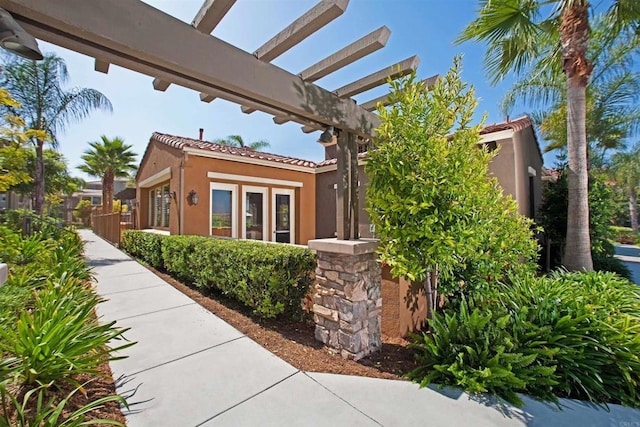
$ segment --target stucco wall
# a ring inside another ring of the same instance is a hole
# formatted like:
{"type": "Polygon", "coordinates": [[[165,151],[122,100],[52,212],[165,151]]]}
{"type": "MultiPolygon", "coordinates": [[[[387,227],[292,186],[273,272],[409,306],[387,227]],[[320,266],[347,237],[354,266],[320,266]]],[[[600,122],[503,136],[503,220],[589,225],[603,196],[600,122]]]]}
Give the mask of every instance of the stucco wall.
{"type": "Polygon", "coordinates": [[[532,128],[527,128],[517,132],[514,136],[514,143],[518,144],[519,152],[517,167],[518,176],[521,177],[520,187],[521,191],[520,196],[518,201],[520,214],[530,216],[531,209],[530,202],[529,179],[529,167],[535,171],[535,176],[533,176],[533,202],[534,219],[541,202],[542,196],[541,169],[543,163],[532,128]]]}
{"type": "MultiPolygon", "coordinates": [[[[190,154],[183,158],[183,152],[153,141],[138,174],[138,183],[160,172],[166,168],[171,167],[170,191],[176,191],[177,203],[172,201],[170,209],[170,234],[180,234],[180,212],[179,205],[183,204],[183,234],[209,235],[210,181],[238,184],[237,202],[238,206],[238,214],[237,223],[239,228],[241,224],[241,205],[242,185],[268,187],[267,203],[271,204],[271,192],[273,188],[294,189],[296,202],[295,215],[295,242],[303,244],[315,237],[315,178],[313,174],[270,167],[203,157],[190,154]],[[266,184],[259,182],[247,182],[208,178],[208,172],[213,172],[298,182],[303,183],[301,188],[286,185],[266,184]],[[199,203],[195,205],[187,204],[187,196],[190,190],[195,190],[199,197],[199,203]],[[184,158],[183,185],[180,185],[181,164],[184,158]]],[[[137,192],[140,203],[140,223],[142,228],[148,228],[149,188],[138,188],[137,192]]],[[[267,219],[271,231],[271,215],[270,210],[267,219]]]]}
{"type": "Polygon", "coordinates": [[[503,189],[505,195],[511,195],[517,202],[517,190],[515,172],[515,156],[513,143],[511,139],[505,139],[497,141],[496,140],[499,151],[489,164],[489,170],[490,174],[497,178],[499,183],[503,189]]]}
{"type": "MultiPolygon", "coordinates": [[[[151,140],[145,156],[140,166],[138,175],[136,181],[139,183],[161,172],[167,168],[171,168],[170,179],[168,180],[170,187],[170,192],[175,192],[179,195],[179,173],[182,154],[180,150],[164,145],[151,140]]],[[[149,222],[149,191],[161,184],[159,183],[150,187],[142,188],[137,184],[137,195],[138,207],[137,211],[139,228],[151,228],[149,222]]],[[[170,204],[169,219],[169,230],[171,234],[178,234],[179,230],[179,224],[178,220],[179,212],[178,206],[173,199],[170,204]]]]}

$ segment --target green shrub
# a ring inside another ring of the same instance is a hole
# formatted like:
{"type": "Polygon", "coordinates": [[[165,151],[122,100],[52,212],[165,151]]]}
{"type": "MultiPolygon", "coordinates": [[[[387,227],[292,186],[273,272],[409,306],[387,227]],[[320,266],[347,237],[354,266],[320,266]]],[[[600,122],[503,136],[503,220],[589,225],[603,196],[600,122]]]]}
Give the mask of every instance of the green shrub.
{"type": "Polygon", "coordinates": [[[630,281],[632,280],[632,274],[631,272],[624,262],[619,259],[612,256],[603,255],[597,254],[593,254],[593,266],[595,271],[612,272],[617,274],[626,279],[630,281]]]}
{"type": "Polygon", "coordinates": [[[164,239],[162,244],[163,258],[167,271],[183,279],[189,280],[199,287],[207,290],[216,289],[236,299],[253,309],[255,313],[263,317],[275,317],[280,314],[298,318],[301,314],[301,300],[307,294],[312,281],[311,274],[315,268],[315,256],[307,249],[286,245],[267,244],[260,242],[225,240],[191,236],[171,236],[164,239]]]}
{"type": "Polygon", "coordinates": [[[32,306],[33,300],[33,293],[29,288],[12,282],[8,282],[4,286],[0,288],[0,328],[4,324],[10,324],[15,323],[20,313],[32,306]]]}
{"type": "Polygon", "coordinates": [[[638,238],[638,234],[633,232],[633,230],[629,227],[612,226],[610,227],[612,238],[613,240],[619,243],[624,244],[630,244],[634,245],[638,243],[639,239],[638,238]]]}
{"type": "Polygon", "coordinates": [[[542,399],[554,399],[552,395],[587,400],[599,404],[616,403],[640,408],[640,399],[637,391],[640,383],[640,288],[615,274],[598,272],[582,273],[568,273],[564,272],[541,278],[528,277],[515,279],[509,284],[496,285],[492,291],[480,296],[467,308],[463,300],[459,310],[449,310],[444,317],[439,315],[433,323],[433,340],[427,334],[415,347],[422,366],[412,373],[411,377],[425,385],[431,381],[461,386],[472,392],[489,390],[510,401],[515,401],[513,393],[524,392],[542,399]],[[520,355],[532,363],[526,369],[522,369],[520,355]],[[529,375],[539,369],[545,369],[546,375],[529,375]],[[516,364],[505,358],[505,353],[517,360],[516,364]],[[495,371],[495,363],[507,372],[495,371]]]}
{"type": "Polygon", "coordinates": [[[133,230],[128,230],[123,233],[122,239],[120,244],[121,248],[133,256],[142,260],[155,268],[164,268],[162,261],[161,241],[164,236],[159,234],[133,230]]]}
{"type": "Polygon", "coordinates": [[[50,283],[36,294],[33,311],[23,311],[15,325],[4,325],[0,330],[0,352],[15,358],[12,370],[21,382],[28,385],[43,385],[53,382],[72,381],[71,376],[82,373],[98,374],[97,366],[108,360],[117,360],[110,353],[129,347],[133,342],[114,348],[107,346],[111,341],[121,339],[125,330],[114,327],[115,322],[101,324],[95,316],[95,308],[101,300],[92,290],[73,278],[65,276],[55,283],[50,283]]]}
{"type": "Polygon", "coordinates": [[[424,334],[418,343],[410,345],[415,351],[420,367],[409,373],[408,377],[420,383],[421,388],[433,382],[458,386],[471,393],[491,392],[514,404],[523,404],[516,392],[531,392],[535,389],[540,397],[550,400],[555,399],[549,388],[555,383],[551,376],[556,368],[534,365],[536,354],[525,354],[520,351],[507,326],[513,322],[510,315],[476,307],[474,303],[462,299],[457,313],[451,310],[442,314],[436,312],[430,322],[432,335],[424,334]]]}
{"type": "MultiPolygon", "coordinates": [[[[613,255],[613,246],[609,243],[610,233],[610,224],[615,214],[615,206],[613,202],[614,193],[610,186],[605,183],[607,177],[590,170],[589,181],[589,230],[592,255],[602,254],[607,255],[613,255]]],[[[563,168],[559,177],[556,182],[550,181],[544,183],[542,196],[543,200],[538,212],[539,224],[543,227],[545,235],[555,244],[559,244],[559,258],[563,256],[567,230],[568,190],[568,169],[563,168]]],[[[552,267],[562,265],[562,259],[555,259],[552,267]]]]}
{"type": "Polygon", "coordinates": [[[312,252],[304,248],[287,245],[270,244],[262,242],[218,239],[200,236],[165,236],[136,231],[126,231],[121,245],[130,253],[154,265],[161,265],[171,275],[206,291],[216,289],[253,309],[256,314],[263,317],[270,318],[283,314],[290,317],[298,317],[302,315],[301,300],[308,293],[315,267],[315,258],[312,252]],[[161,259],[157,260],[159,247],[161,259]],[[145,248],[149,248],[149,253],[145,253],[145,248]]]}

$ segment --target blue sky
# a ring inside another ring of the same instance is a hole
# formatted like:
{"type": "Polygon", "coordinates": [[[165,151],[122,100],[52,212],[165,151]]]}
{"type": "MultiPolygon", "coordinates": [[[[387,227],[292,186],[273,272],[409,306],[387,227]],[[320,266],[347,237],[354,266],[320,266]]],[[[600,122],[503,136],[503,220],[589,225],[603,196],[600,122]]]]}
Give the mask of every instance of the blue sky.
{"type": "MultiPolygon", "coordinates": [[[[73,174],[90,179],[74,168],[81,163],[80,156],[89,142],[98,140],[101,135],[123,137],[141,157],[153,131],[197,138],[199,128],[205,128],[205,139],[211,140],[233,134],[240,134],[246,141],[267,140],[272,146],[265,151],[317,161],[323,160],[324,151],[317,142],[318,134],[304,134],[295,122],[276,126],[269,115],[259,112],[248,115],[241,112],[239,106],[222,100],[216,100],[209,104],[201,102],[197,92],[174,85],[165,92],[155,91],[151,85],[154,78],[112,65],[108,75],[95,72],[92,58],[40,41],[41,51],[56,53],[65,59],[70,75],[69,86],[88,87],[101,90],[113,103],[113,113],[94,112],[86,121],[71,125],[60,137],[60,150],[67,158],[73,174]]],[[[345,14],[272,62],[276,65],[296,73],[384,24],[392,31],[386,47],[318,81],[319,86],[332,90],[415,54],[422,59],[417,74],[422,78],[447,72],[456,54],[463,54],[463,79],[475,87],[479,105],[476,116],[479,121],[485,111],[488,115],[487,124],[505,120],[499,109],[499,102],[514,80],[509,79],[491,87],[482,66],[484,47],[473,42],[454,46],[453,41],[468,22],[474,18],[477,7],[477,0],[351,0],[345,14]]],[[[318,0],[238,0],[212,35],[251,53],[315,4],[318,0]]],[[[149,4],[190,24],[203,0],[146,0],[149,4]]],[[[354,97],[360,103],[384,94],[388,89],[385,85],[354,97]]],[[[514,118],[527,111],[515,109],[510,116],[514,118]]],[[[545,163],[554,163],[551,156],[545,163]]]]}

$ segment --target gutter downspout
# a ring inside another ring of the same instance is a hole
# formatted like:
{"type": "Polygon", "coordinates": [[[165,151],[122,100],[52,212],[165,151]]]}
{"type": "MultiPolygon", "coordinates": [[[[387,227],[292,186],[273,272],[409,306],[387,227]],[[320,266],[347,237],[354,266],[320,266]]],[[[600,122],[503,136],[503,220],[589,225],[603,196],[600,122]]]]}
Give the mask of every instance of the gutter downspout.
{"type": "Polygon", "coordinates": [[[179,234],[182,235],[184,234],[184,199],[185,201],[184,192],[184,168],[186,163],[188,159],[188,153],[184,152],[184,158],[181,162],[180,166],[179,183],[179,234]]]}

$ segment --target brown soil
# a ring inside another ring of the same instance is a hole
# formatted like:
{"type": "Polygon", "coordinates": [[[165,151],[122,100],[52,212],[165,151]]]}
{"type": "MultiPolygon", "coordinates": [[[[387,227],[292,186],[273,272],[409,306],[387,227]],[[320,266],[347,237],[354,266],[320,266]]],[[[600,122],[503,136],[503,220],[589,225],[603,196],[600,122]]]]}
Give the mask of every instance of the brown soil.
{"type": "MultiPolygon", "coordinates": [[[[83,388],[75,393],[69,400],[62,414],[62,419],[91,402],[107,396],[115,395],[116,393],[111,371],[108,364],[105,362],[99,368],[99,376],[81,375],[73,379],[80,384],[85,384],[83,388]]],[[[108,419],[114,420],[125,424],[125,417],[123,416],[117,401],[112,401],[106,403],[101,407],[95,409],[85,414],[85,420],[108,419]]],[[[75,385],[65,384],[59,389],[53,389],[45,396],[43,404],[53,399],[55,406],[70,393],[75,389],[75,385]]],[[[31,397],[25,411],[28,416],[35,416],[37,404],[37,393],[34,393],[31,397]]],[[[12,395],[17,396],[18,403],[22,403],[24,395],[30,390],[24,386],[8,390],[12,395]]],[[[13,417],[11,425],[18,425],[15,415],[9,408],[9,410],[13,417]]],[[[2,409],[0,404],[0,413],[2,413],[2,409]]]]}
{"type": "Polygon", "coordinates": [[[315,339],[313,321],[264,320],[252,315],[250,310],[235,301],[220,295],[204,295],[169,276],[148,266],[148,268],[164,280],[208,310],[296,368],[304,371],[330,373],[390,379],[404,379],[402,376],[417,366],[412,353],[407,347],[407,340],[382,336],[382,350],[358,361],[346,360],[315,339]]]}

